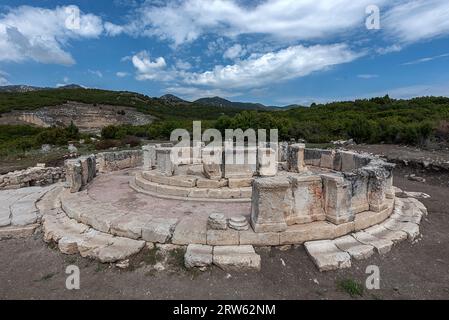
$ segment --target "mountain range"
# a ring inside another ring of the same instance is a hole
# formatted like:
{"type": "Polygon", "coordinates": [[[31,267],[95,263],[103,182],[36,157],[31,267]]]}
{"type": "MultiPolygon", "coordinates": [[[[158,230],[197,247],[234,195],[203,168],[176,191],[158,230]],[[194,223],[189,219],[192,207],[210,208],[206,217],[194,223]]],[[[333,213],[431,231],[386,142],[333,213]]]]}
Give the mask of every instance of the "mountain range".
{"type": "MultiPolygon", "coordinates": [[[[162,100],[166,104],[175,106],[179,105],[183,105],[183,106],[191,104],[209,106],[223,108],[229,108],[247,110],[275,110],[288,108],[301,107],[298,105],[292,105],[283,107],[275,106],[266,106],[260,103],[240,102],[235,102],[219,97],[209,97],[203,98],[193,101],[188,101],[171,94],[167,94],[155,99],[162,100]]],[[[20,93],[47,90],[77,89],[85,89],[81,86],[76,84],[68,84],[70,85],[61,86],[56,88],[44,87],[39,87],[24,85],[16,85],[0,86],[0,92],[14,93],[15,92],[20,93]]]]}

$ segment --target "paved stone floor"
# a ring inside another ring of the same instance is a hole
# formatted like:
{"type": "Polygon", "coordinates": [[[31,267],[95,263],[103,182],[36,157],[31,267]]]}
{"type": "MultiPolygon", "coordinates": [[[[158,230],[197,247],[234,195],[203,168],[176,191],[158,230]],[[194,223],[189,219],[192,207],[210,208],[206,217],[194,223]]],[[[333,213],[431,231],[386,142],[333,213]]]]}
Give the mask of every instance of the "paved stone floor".
{"type": "Polygon", "coordinates": [[[197,218],[202,219],[207,219],[210,214],[216,212],[222,213],[229,217],[237,215],[244,215],[248,217],[250,216],[251,203],[225,203],[203,202],[163,199],[136,192],[129,187],[129,182],[132,177],[132,171],[123,171],[115,174],[103,175],[96,178],[88,190],[89,195],[100,202],[109,203],[122,210],[135,212],[136,214],[141,213],[151,213],[151,216],[165,218],[178,218],[193,215],[197,218]]]}
{"type": "Polygon", "coordinates": [[[263,261],[261,272],[237,273],[227,273],[214,267],[203,273],[186,271],[181,267],[165,267],[165,270],[155,271],[152,258],[146,254],[139,260],[130,262],[134,268],[124,271],[78,256],[67,256],[43,242],[41,233],[25,239],[4,240],[0,245],[0,260],[4,262],[0,271],[0,299],[12,298],[25,299],[90,299],[94,298],[107,299],[116,298],[131,299],[207,299],[211,298],[232,299],[330,299],[351,298],[338,287],[338,280],[349,279],[363,284],[368,276],[365,272],[367,266],[374,265],[379,266],[381,273],[381,290],[365,290],[362,299],[425,299],[430,298],[449,299],[449,248],[447,244],[449,240],[449,209],[448,189],[409,181],[400,177],[395,180],[397,185],[405,190],[427,192],[432,198],[422,200],[429,211],[429,216],[424,219],[422,225],[423,238],[413,244],[405,240],[393,248],[387,255],[374,255],[364,261],[353,261],[351,268],[321,274],[307,255],[305,248],[301,246],[285,251],[274,249],[269,252],[260,252],[263,261]],[[68,291],[65,287],[65,267],[75,264],[81,268],[81,291],[68,291]]]}

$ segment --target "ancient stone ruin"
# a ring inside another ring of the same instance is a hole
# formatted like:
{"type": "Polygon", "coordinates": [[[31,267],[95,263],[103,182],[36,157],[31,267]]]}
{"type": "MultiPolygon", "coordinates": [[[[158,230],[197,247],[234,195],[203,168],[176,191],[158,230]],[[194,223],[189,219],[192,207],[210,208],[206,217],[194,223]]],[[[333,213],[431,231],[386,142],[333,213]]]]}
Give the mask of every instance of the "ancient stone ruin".
{"type": "Polygon", "coordinates": [[[419,235],[419,223],[427,211],[423,204],[409,194],[401,193],[393,187],[393,165],[373,156],[341,150],[308,149],[302,144],[281,143],[250,147],[230,148],[229,144],[220,148],[201,145],[179,148],[167,143],[145,146],[139,151],[124,151],[83,157],[66,161],[66,182],[62,185],[57,184],[37,202],[46,241],[56,243],[64,254],[78,254],[108,263],[121,263],[144,248],[146,244],[184,248],[186,267],[197,267],[202,269],[213,263],[224,270],[259,270],[261,265],[260,257],[253,247],[304,245],[316,266],[323,271],[349,267],[352,259],[365,259],[375,253],[386,254],[394,244],[406,239],[413,240],[419,235]]]}

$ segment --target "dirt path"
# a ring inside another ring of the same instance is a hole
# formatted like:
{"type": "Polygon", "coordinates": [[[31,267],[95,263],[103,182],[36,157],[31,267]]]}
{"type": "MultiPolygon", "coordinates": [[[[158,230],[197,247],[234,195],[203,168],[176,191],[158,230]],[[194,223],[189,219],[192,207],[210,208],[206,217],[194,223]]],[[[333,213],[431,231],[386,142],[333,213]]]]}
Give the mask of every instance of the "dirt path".
{"type": "Polygon", "coordinates": [[[215,267],[203,273],[186,271],[176,267],[157,273],[149,271],[149,266],[143,266],[131,271],[122,271],[83,258],[66,256],[47,246],[39,235],[27,240],[8,240],[0,243],[0,261],[4,261],[0,270],[0,299],[182,299],[345,299],[351,296],[337,287],[337,281],[348,278],[363,284],[367,276],[365,272],[367,265],[376,265],[380,267],[381,277],[381,290],[365,291],[362,299],[449,299],[449,189],[410,181],[398,176],[395,185],[410,191],[424,191],[433,197],[423,201],[429,210],[429,217],[423,221],[421,228],[424,238],[416,244],[405,242],[393,248],[392,252],[383,257],[376,255],[367,260],[353,263],[353,268],[336,272],[319,273],[307,255],[302,246],[285,252],[274,249],[269,252],[262,252],[262,269],[261,273],[237,274],[229,275],[215,267]],[[81,273],[81,291],[68,291],[65,287],[65,268],[72,264],[79,266],[81,273]]]}

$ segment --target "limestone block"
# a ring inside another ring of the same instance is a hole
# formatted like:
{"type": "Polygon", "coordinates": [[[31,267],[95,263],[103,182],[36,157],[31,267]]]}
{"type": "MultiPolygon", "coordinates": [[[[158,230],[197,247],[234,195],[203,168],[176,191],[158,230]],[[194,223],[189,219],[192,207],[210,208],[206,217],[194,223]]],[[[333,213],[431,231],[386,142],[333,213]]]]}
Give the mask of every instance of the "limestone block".
{"type": "Polygon", "coordinates": [[[206,178],[212,180],[218,180],[222,179],[222,165],[220,164],[210,164],[204,163],[203,166],[203,173],[206,178]]]}
{"type": "Polygon", "coordinates": [[[33,235],[35,231],[39,226],[39,224],[32,224],[34,225],[20,226],[12,226],[0,228],[0,240],[7,239],[16,239],[29,237],[33,235]]]}
{"type": "Polygon", "coordinates": [[[278,161],[281,162],[286,162],[288,157],[288,146],[289,146],[288,142],[282,142],[279,144],[278,155],[279,153],[278,161]]]}
{"type": "Polygon", "coordinates": [[[370,245],[363,244],[358,241],[353,237],[349,235],[335,239],[333,242],[340,250],[346,251],[352,257],[357,260],[361,260],[366,259],[370,257],[374,254],[374,247],[370,245]]]}
{"type": "Polygon", "coordinates": [[[80,157],[79,160],[81,165],[81,169],[82,185],[85,186],[88,184],[89,180],[89,168],[88,157],[84,156],[82,157],[80,157]]]}
{"type": "Polygon", "coordinates": [[[178,176],[168,177],[169,185],[179,187],[188,188],[192,188],[196,186],[198,178],[193,176],[189,176],[181,175],[183,176],[178,176]]]}
{"type": "Polygon", "coordinates": [[[174,232],[172,239],[172,243],[180,245],[197,244],[207,244],[207,220],[199,219],[195,218],[183,218],[177,225],[174,232]]]}
{"type": "Polygon", "coordinates": [[[370,245],[374,247],[379,254],[384,254],[388,253],[391,249],[393,245],[393,242],[389,240],[383,239],[378,238],[366,232],[362,231],[356,233],[354,233],[353,236],[355,239],[364,244],[370,245]]]}
{"type": "Polygon", "coordinates": [[[143,153],[143,169],[146,170],[151,170],[156,167],[156,147],[153,145],[147,145],[142,147],[143,153]]]}
{"type": "Polygon", "coordinates": [[[340,224],[352,221],[354,220],[354,214],[351,210],[351,184],[341,176],[334,174],[322,174],[321,176],[323,183],[323,196],[324,210],[326,215],[326,219],[336,224],[340,224]]]}
{"type": "Polygon", "coordinates": [[[227,230],[228,226],[226,217],[223,214],[219,213],[214,213],[209,216],[207,224],[208,229],[217,230],[227,230]]]}
{"type": "Polygon", "coordinates": [[[240,231],[244,231],[249,229],[249,225],[247,220],[245,216],[240,215],[238,216],[234,216],[229,219],[229,227],[234,230],[240,231]]]}
{"type": "Polygon", "coordinates": [[[240,198],[244,199],[248,199],[252,197],[252,187],[245,187],[247,188],[242,188],[238,189],[240,190],[240,198]]]}
{"type": "Polygon", "coordinates": [[[200,268],[204,268],[212,264],[213,260],[213,247],[206,245],[190,244],[187,248],[184,258],[185,265],[188,269],[196,267],[200,268]]]}
{"type": "Polygon", "coordinates": [[[260,176],[266,177],[275,176],[277,173],[278,166],[277,159],[276,160],[277,155],[275,150],[271,148],[258,148],[258,172],[260,176]]]}
{"type": "Polygon", "coordinates": [[[79,160],[68,160],[65,162],[66,174],[66,187],[71,190],[70,191],[70,192],[75,193],[81,190],[83,182],[82,177],[82,169],[81,164],[79,160]]]}
{"type": "Polygon", "coordinates": [[[217,180],[201,179],[201,178],[197,180],[196,185],[197,188],[211,188],[213,189],[218,188],[222,188],[227,186],[228,185],[228,181],[225,179],[217,180]]]}
{"type": "Polygon", "coordinates": [[[305,242],[305,248],[320,272],[336,270],[351,267],[351,262],[350,255],[346,252],[339,249],[337,247],[332,241],[328,240],[324,240],[320,241],[305,242]]]}
{"type": "Polygon", "coordinates": [[[390,191],[387,183],[387,179],[389,178],[392,173],[392,166],[388,167],[386,163],[382,161],[372,161],[369,166],[365,166],[363,169],[369,176],[368,195],[368,199],[370,206],[370,210],[378,212],[384,210],[387,206],[387,196],[386,198],[387,191],[390,191]]]}
{"type": "Polygon", "coordinates": [[[364,170],[358,170],[356,173],[352,172],[346,172],[343,174],[346,180],[350,181],[351,187],[351,194],[352,192],[351,201],[351,211],[355,214],[366,211],[370,209],[368,198],[368,194],[369,176],[364,170]]]}
{"type": "Polygon", "coordinates": [[[320,167],[330,169],[334,169],[335,164],[335,160],[336,154],[335,150],[322,150],[321,153],[320,163],[320,167]]]}
{"type": "Polygon", "coordinates": [[[390,203],[387,208],[379,212],[370,211],[366,211],[358,214],[356,215],[354,220],[355,226],[355,230],[358,231],[365,229],[376,224],[378,224],[384,221],[390,216],[393,209],[392,203],[390,200],[390,203]]]}
{"type": "Polygon", "coordinates": [[[225,187],[226,188],[214,189],[209,189],[208,196],[209,198],[220,199],[239,199],[241,194],[240,189],[233,189],[225,187]]]}
{"type": "Polygon", "coordinates": [[[234,230],[229,229],[227,230],[211,230],[211,229],[207,231],[207,244],[210,245],[216,246],[217,245],[221,246],[228,245],[239,245],[239,232],[234,230]]]}
{"type": "Polygon", "coordinates": [[[255,251],[253,247],[248,245],[242,246],[220,246],[214,247],[213,252],[213,263],[220,268],[226,271],[250,271],[254,270],[256,271],[260,271],[261,265],[261,259],[259,255],[255,251]]]}
{"type": "Polygon", "coordinates": [[[14,226],[25,226],[31,224],[37,223],[37,215],[38,211],[35,205],[35,200],[26,197],[14,203],[10,206],[11,212],[11,224],[14,226]]]}
{"type": "Polygon", "coordinates": [[[239,147],[229,148],[225,148],[224,161],[224,178],[250,178],[256,174],[257,170],[257,148],[245,147],[246,148],[239,147]]]}
{"type": "Polygon", "coordinates": [[[213,164],[218,165],[222,165],[223,163],[223,148],[221,147],[206,147],[202,149],[201,153],[202,159],[202,163],[211,165],[213,164]]]}
{"type": "Polygon", "coordinates": [[[290,187],[290,181],[285,177],[271,177],[265,178],[256,179],[253,184],[253,191],[251,211],[251,224],[255,232],[279,232],[287,230],[287,224],[284,218],[292,211],[292,203],[290,187]]]}
{"type": "Polygon", "coordinates": [[[341,161],[341,171],[346,172],[350,172],[356,169],[356,167],[355,158],[357,154],[355,152],[345,151],[340,151],[341,161]]]}
{"type": "Polygon", "coordinates": [[[191,189],[187,188],[178,187],[162,185],[158,185],[157,187],[157,191],[160,195],[161,194],[169,196],[182,197],[187,197],[189,194],[191,189]]]}
{"type": "Polygon", "coordinates": [[[149,242],[158,243],[167,243],[172,237],[174,231],[179,220],[175,218],[168,219],[170,218],[153,218],[142,226],[142,239],[149,242]]]}
{"type": "Polygon", "coordinates": [[[404,222],[398,221],[394,219],[390,219],[386,220],[381,226],[389,230],[396,231],[402,231],[406,233],[410,241],[414,240],[418,237],[420,233],[419,229],[419,225],[416,224],[411,222],[404,222]]]}
{"type": "Polygon", "coordinates": [[[141,251],[145,245],[145,241],[138,241],[125,238],[115,237],[110,245],[104,247],[100,246],[92,250],[92,255],[103,263],[112,263],[124,260],[129,257],[141,251]]]}
{"type": "Polygon", "coordinates": [[[335,238],[335,225],[325,221],[320,221],[307,224],[296,225],[288,227],[286,231],[280,233],[280,245],[301,244],[308,241],[331,239],[335,238]]]}
{"type": "Polygon", "coordinates": [[[176,166],[172,159],[172,154],[171,156],[172,149],[170,148],[157,148],[156,150],[156,154],[157,170],[162,174],[166,176],[173,176],[175,169],[176,166]]]}
{"type": "Polygon", "coordinates": [[[267,233],[257,233],[250,229],[246,231],[239,231],[239,237],[240,245],[244,245],[265,246],[278,246],[280,243],[280,233],[271,232],[267,233]]]}
{"type": "Polygon", "coordinates": [[[295,145],[290,145],[288,148],[288,152],[287,163],[288,171],[293,172],[300,172],[304,170],[305,164],[305,145],[303,144],[293,144],[295,145]]]}
{"type": "Polygon", "coordinates": [[[252,178],[244,178],[242,179],[230,179],[228,180],[228,184],[229,188],[238,188],[251,187],[254,179],[252,178]]]}
{"type": "Polygon", "coordinates": [[[189,193],[188,196],[188,197],[193,198],[208,198],[209,196],[209,189],[203,188],[192,188],[189,193]]]}
{"type": "Polygon", "coordinates": [[[286,221],[288,225],[307,223],[325,220],[325,213],[322,206],[322,200],[323,196],[321,179],[319,176],[311,175],[304,176],[298,175],[290,175],[289,178],[291,182],[293,197],[293,204],[291,212],[286,217],[286,221]]]}
{"type": "Polygon", "coordinates": [[[321,161],[321,154],[323,150],[317,149],[311,149],[307,148],[304,152],[304,161],[306,165],[314,166],[316,167],[320,167],[321,161]]]}
{"type": "Polygon", "coordinates": [[[403,241],[407,239],[407,233],[406,233],[402,231],[397,231],[389,230],[380,225],[376,225],[371,227],[364,230],[364,232],[366,232],[380,239],[383,239],[391,241],[395,244],[403,241]]]}
{"type": "Polygon", "coordinates": [[[78,252],[78,246],[77,241],[78,243],[79,239],[68,237],[64,237],[59,240],[58,244],[58,248],[63,254],[72,255],[77,254],[78,252]]]}

